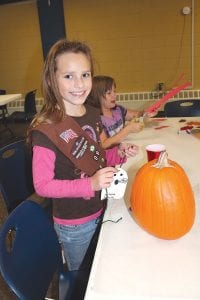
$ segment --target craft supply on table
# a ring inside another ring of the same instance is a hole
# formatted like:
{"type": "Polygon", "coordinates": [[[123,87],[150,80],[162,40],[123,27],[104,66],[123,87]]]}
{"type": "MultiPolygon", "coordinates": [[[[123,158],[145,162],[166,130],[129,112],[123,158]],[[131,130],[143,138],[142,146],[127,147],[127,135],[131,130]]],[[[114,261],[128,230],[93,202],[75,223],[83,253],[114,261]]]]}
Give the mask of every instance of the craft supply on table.
{"type": "Polygon", "coordinates": [[[164,126],[155,127],[156,131],[157,130],[165,128],[170,127],[169,125],[162,125],[164,126]]]}

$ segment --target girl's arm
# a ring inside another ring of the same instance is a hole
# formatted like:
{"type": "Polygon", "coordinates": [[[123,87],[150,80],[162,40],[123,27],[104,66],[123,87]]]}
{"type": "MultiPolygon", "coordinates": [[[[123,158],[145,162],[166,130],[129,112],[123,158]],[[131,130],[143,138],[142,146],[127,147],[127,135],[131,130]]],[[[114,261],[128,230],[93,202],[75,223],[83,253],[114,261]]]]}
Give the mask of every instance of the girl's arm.
{"type": "Polygon", "coordinates": [[[158,112],[159,111],[155,111],[150,113],[147,112],[147,114],[143,109],[142,111],[138,111],[130,109],[127,109],[127,114],[126,112],[125,120],[128,121],[132,120],[134,118],[138,118],[144,115],[145,113],[146,117],[151,118],[156,116],[158,112]]]}
{"type": "Polygon", "coordinates": [[[115,165],[120,164],[120,165],[126,162],[127,158],[128,157],[132,157],[138,154],[139,150],[139,147],[136,145],[128,143],[121,143],[123,144],[119,144],[119,145],[107,150],[106,151],[107,166],[111,166],[115,165]]]}
{"type": "Polygon", "coordinates": [[[33,168],[33,181],[36,193],[43,197],[49,197],[57,198],[70,197],[75,198],[77,197],[90,198],[94,196],[94,192],[92,189],[91,178],[87,178],[71,180],[66,180],[54,179],[55,158],[55,153],[51,150],[47,148],[38,146],[33,146],[33,163],[32,161],[33,168]]]}
{"type": "Polygon", "coordinates": [[[134,118],[138,118],[142,116],[143,116],[144,111],[139,111],[131,109],[127,109],[127,114],[126,112],[125,120],[128,121],[132,120],[134,118]]]}
{"type": "Polygon", "coordinates": [[[120,144],[129,133],[136,133],[142,130],[142,124],[141,124],[137,122],[132,122],[134,121],[130,122],[123,128],[117,133],[111,137],[107,137],[104,131],[101,136],[101,143],[103,148],[106,149],[107,149],[118,144],[120,144]]]}
{"type": "Polygon", "coordinates": [[[113,166],[121,164],[126,162],[127,159],[123,152],[121,151],[119,146],[115,146],[115,147],[106,150],[106,156],[107,166],[113,166]]]}
{"type": "Polygon", "coordinates": [[[106,149],[111,147],[117,145],[122,142],[123,139],[128,135],[130,131],[128,126],[126,126],[123,128],[117,133],[111,137],[107,137],[105,132],[103,131],[101,135],[101,144],[104,149],[106,149]]]}

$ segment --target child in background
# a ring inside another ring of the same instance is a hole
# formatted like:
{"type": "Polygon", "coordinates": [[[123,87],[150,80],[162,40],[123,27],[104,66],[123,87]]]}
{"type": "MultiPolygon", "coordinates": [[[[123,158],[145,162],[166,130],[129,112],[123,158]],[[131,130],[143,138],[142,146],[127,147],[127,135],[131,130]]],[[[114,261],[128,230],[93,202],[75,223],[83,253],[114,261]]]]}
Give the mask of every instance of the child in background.
{"type": "MultiPolygon", "coordinates": [[[[94,76],[93,81],[92,90],[87,100],[87,103],[101,110],[101,118],[105,133],[107,138],[105,138],[102,144],[103,148],[108,148],[114,145],[118,144],[130,133],[136,133],[142,130],[143,124],[135,121],[136,118],[143,116],[144,112],[130,109],[127,109],[120,105],[116,105],[116,84],[113,78],[108,76],[94,76]],[[126,126],[125,121],[130,121],[126,126]]],[[[146,117],[152,117],[156,115],[156,113],[146,114],[146,117]]]]}
{"type": "Polygon", "coordinates": [[[101,190],[110,186],[116,169],[113,165],[121,163],[128,156],[135,156],[138,152],[138,146],[128,144],[105,151],[101,148],[102,128],[99,110],[84,104],[92,88],[93,65],[92,56],[89,47],[83,43],[74,41],[68,41],[64,39],[59,41],[52,46],[47,56],[44,67],[42,82],[42,88],[44,99],[44,104],[41,112],[37,114],[30,127],[29,137],[33,150],[33,178],[35,190],[37,194],[52,200],[54,226],[62,245],[69,270],[75,270],[79,269],[104,211],[105,201],[101,201],[101,190]]]}

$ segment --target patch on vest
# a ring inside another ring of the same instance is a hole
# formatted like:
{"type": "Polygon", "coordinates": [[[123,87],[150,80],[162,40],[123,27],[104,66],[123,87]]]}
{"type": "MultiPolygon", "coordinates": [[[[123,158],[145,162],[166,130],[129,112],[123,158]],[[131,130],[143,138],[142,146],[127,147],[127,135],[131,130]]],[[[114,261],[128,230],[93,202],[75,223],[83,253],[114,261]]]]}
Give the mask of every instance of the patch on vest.
{"type": "Polygon", "coordinates": [[[62,139],[68,143],[71,141],[69,140],[71,140],[78,137],[78,136],[71,128],[67,130],[66,130],[59,135],[62,139]]]}
{"type": "Polygon", "coordinates": [[[74,157],[78,159],[79,158],[81,158],[84,154],[88,147],[88,142],[85,138],[85,137],[82,136],[77,139],[72,147],[71,153],[74,157]]]}

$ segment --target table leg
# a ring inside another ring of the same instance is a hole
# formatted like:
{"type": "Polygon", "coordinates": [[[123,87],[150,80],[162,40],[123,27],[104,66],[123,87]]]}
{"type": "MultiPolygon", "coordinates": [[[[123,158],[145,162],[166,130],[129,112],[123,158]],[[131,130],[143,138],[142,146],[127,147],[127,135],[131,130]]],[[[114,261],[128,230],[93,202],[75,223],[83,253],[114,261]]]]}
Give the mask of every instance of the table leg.
{"type": "Polygon", "coordinates": [[[7,119],[6,115],[8,114],[7,107],[7,105],[2,105],[1,107],[0,105],[0,109],[2,110],[1,118],[2,124],[3,124],[5,128],[2,130],[1,131],[1,132],[4,131],[8,130],[10,133],[12,137],[14,137],[14,133],[13,132],[10,128],[7,123],[7,119]]]}

